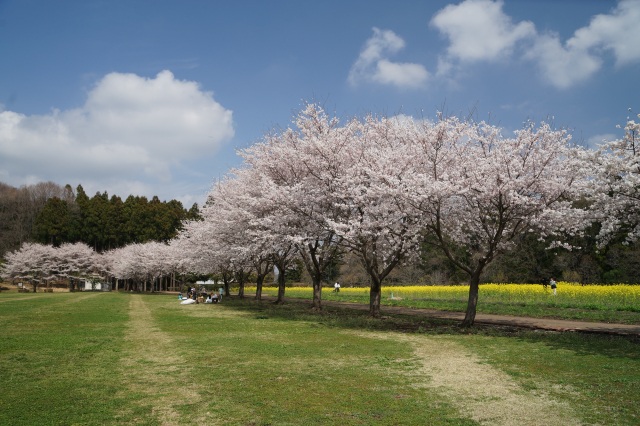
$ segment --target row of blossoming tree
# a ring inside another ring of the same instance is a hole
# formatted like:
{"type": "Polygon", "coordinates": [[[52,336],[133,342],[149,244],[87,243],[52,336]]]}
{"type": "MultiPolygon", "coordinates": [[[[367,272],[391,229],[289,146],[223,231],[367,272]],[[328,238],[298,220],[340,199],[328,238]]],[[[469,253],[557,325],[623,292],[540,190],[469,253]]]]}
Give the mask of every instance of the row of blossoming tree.
{"type": "Polygon", "coordinates": [[[40,285],[46,285],[63,280],[70,280],[70,288],[74,289],[74,281],[86,280],[93,281],[114,280],[116,287],[121,283],[123,288],[145,291],[149,289],[160,289],[164,281],[164,289],[168,289],[175,278],[175,273],[182,271],[176,267],[176,254],[171,246],[156,241],[142,244],[133,244],[106,252],[100,254],[84,243],[66,243],[57,247],[36,243],[24,243],[19,250],[7,254],[2,270],[3,277],[31,284],[35,293],[40,285]]]}
{"type": "MultiPolygon", "coordinates": [[[[261,297],[262,282],[272,266],[283,272],[296,257],[301,259],[313,282],[313,308],[321,309],[322,281],[327,269],[345,249],[357,255],[369,278],[371,315],[379,315],[383,281],[398,264],[414,260],[425,242],[440,251],[469,278],[469,296],[464,325],[474,324],[482,272],[496,257],[514,247],[515,238],[533,232],[552,246],[568,246],[563,241],[595,223],[600,227],[600,240],[604,245],[613,233],[623,230],[632,242],[640,234],[638,181],[640,170],[636,154],[638,124],[628,121],[623,139],[606,144],[595,152],[571,144],[570,134],[546,125],[528,124],[508,138],[495,126],[440,116],[435,121],[417,120],[405,116],[355,118],[344,123],[310,103],[286,130],[266,135],[259,143],[239,152],[245,163],[212,188],[200,220],[185,222],[181,234],[168,244],[137,244],[101,254],[92,267],[117,278],[147,284],[180,271],[221,275],[226,286],[235,280],[244,296],[244,285],[250,275],[257,277],[257,298],[261,297]]],[[[8,255],[4,275],[17,275],[20,250],[8,255]]],[[[284,301],[284,272],[278,274],[278,302],[284,301]]]]}

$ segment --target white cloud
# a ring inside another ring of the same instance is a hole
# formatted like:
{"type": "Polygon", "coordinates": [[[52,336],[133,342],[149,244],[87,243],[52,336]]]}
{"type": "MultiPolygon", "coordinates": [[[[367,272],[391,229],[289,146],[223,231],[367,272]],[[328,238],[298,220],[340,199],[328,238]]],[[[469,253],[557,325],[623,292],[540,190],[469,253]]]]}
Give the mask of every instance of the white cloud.
{"type": "Polygon", "coordinates": [[[602,62],[600,58],[582,49],[569,49],[563,46],[557,36],[553,35],[542,35],[537,38],[533,46],[524,56],[536,63],[544,78],[554,86],[561,89],[565,89],[587,80],[600,69],[602,62]]]}
{"type": "Polygon", "coordinates": [[[234,136],[232,113],[215,101],[211,92],[203,91],[196,82],[176,80],[170,71],[162,71],[154,78],[146,78],[131,74],[112,73],[105,76],[88,94],[87,102],[80,108],[66,111],[54,111],[50,114],[29,116],[11,111],[0,111],[0,175],[4,182],[14,185],[26,184],[35,179],[42,181],[51,180],[61,184],[77,184],[124,196],[134,194],[172,197],[177,194],[167,193],[166,188],[173,185],[173,173],[187,162],[211,155],[224,143],[234,136]]]}
{"type": "Polygon", "coordinates": [[[618,67],[640,61],[640,0],[623,0],[608,14],[594,15],[589,25],[578,29],[564,44],[556,33],[539,34],[533,23],[526,21],[514,23],[512,18],[504,13],[502,0],[466,0],[459,4],[446,6],[431,19],[430,25],[440,31],[449,42],[446,52],[439,60],[438,75],[444,77],[451,75],[461,67],[473,62],[523,58],[534,62],[544,79],[557,88],[565,89],[587,80],[600,70],[604,62],[604,53],[608,51],[613,53],[618,67]]]}
{"type": "Polygon", "coordinates": [[[373,36],[368,39],[358,58],[351,68],[349,75],[349,83],[355,86],[363,81],[395,86],[399,88],[414,88],[423,87],[429,78],[429,73],[422,64],[392,62],[387,58],[405,48],[405,41],[392,31],[373,28],[373,36]]]}
{"type": "Polygon", "coordinates": [[[626,0],[619,3],[612,13],[607,15],[601,14],[593,17],[589,26],[577,30],[572,38],[567,41],[567,47],[572,50],[604,49],[612,51],[616,59],[616,64],[620,66],[640,61],[640,0],[626,0]]]}
{"type": "Polygon", "coordinates": [[[615,58],[617,67],[640,61],[640,3],[636,0],[621,1],[616,8],[609,14],[600,14],[593,17],[589,25],[576,30],[573,36],[563,45],[556,34],[541,35],[537,38],[531,51],[524,56],[536,62],[544,77],[554,86],[564,89],[587,80],[600,70],[604,62],[603,55],[604,51],[611,51],[615,58]]]}
{"type": "Polygon", "coordinates": [[[410,63],[397,63],[391,62],[385,59],[381,59],[377,64],[375,72],[371,76],[372,80],[382,84],[390,84],[398,87],[411,88],[415,88],[423,86],[428,77],[428,73],[422,65],[410,63]]]}
{"type": "Polygon", "coordinates": [[[447,57],[462,61],[492,61],[509,55],[518,42],[531,37],[535,35],[535,25],[527,20],[514,25],[511,18],[502,11],[503,1],[479,0],[468,0],[456,5],[448,5],[436,14],[430,21],[430,25],[436,28],[448,38],[447,57]]]}

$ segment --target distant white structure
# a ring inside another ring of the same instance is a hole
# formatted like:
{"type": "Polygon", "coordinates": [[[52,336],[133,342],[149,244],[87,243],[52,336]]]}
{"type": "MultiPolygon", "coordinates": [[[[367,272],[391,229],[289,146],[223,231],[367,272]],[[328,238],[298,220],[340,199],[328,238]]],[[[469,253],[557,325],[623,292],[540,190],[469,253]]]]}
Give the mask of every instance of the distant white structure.
{"type": "Polygon", "coordinates": [[[111,291],[111,284],[107,283],[103,283],[98,281],[86,280],[82,280],[78,288],[82,291],[111,291]]]}
{"type": "Polygon", "coordinates": [[[199,285],[215,285],[218,283],[214,280],[208,279],[210,280],[204,281],[196,281],[196,284],[199,285]]]}

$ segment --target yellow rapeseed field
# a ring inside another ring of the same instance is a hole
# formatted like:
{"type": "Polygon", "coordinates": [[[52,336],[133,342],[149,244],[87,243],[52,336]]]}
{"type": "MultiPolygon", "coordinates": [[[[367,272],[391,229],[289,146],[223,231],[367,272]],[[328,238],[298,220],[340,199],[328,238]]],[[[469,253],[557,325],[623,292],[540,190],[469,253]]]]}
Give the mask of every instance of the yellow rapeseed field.
{"type": "MultiPolygon", "coordinates": [[[[535,304],[540,303],[567,304],[577,306],[623,310],[631,310],[640,309],[640,285],[617,284],[613,285],[581,285],[576,283],[558,282],[557,296],[553,295],[550,288],[545,288],[540,284],[480,284],[480,298],[487,302],[520,303],[535,304]]],[[[382,297],[386,299],[394,299],[417,300],[423,299],[438,300],[453,300],[466,301],[468,294],[468,285],[454,285],[452,286],[387,286],[382,288],[382,297]]],[[[341,287],[340,296],[368,296],[370,290],[365,287],[352,288],[348,287],[341,287]]],[[[288,296],[297,297],[311,297],[312,291],[311,287],[291,287],[286,290],[288,296]]],[[[276,287],[267,287],[263,291],[268,294],[276,294],[276,287]]],[[[331,288],[325,288],[323,294],[331,293],[331,288]]]]}

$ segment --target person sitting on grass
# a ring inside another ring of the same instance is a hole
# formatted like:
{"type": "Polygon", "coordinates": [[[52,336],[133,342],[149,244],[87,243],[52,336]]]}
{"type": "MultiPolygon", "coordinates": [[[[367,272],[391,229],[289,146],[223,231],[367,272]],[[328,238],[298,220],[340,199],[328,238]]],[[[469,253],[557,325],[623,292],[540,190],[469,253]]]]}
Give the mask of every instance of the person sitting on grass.
{"type": "Polygon", "coordinates": [[[208,296],[207,294],[207,298],[205,301],[205,303],[218,303],[218,296],[217,294],[212,292],[208,296]]]}

